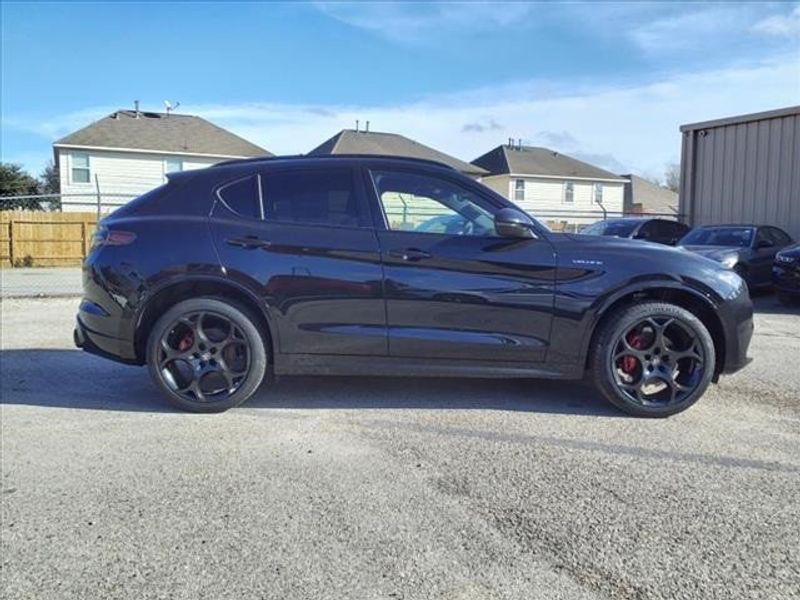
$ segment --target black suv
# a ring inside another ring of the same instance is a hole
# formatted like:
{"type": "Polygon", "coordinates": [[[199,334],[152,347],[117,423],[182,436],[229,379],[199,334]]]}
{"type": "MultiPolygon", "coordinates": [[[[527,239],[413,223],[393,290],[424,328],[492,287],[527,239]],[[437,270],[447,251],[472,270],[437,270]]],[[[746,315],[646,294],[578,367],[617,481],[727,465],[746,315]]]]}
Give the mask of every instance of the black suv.
{"type": "Polygon", "coordinates": [[[492,190],[446,166],[422,160],[368,156],[263,158],[224,163],[202,170],[171,174],[168,183],[134,200],[101,222],[84,266],[84,293],[74,333],[78,347],[128,364],[147,364],[157,385],[175,406],[210,413],[238,405],[254,393],[267,373],[581,379],[586,373],[607,399],[630,414],[665,417],[691,406],[719,375],[743,368],[753,328],[751,300],[740,276],[712,261],[675,249],[614,238],[553,233],[492,190]]]}

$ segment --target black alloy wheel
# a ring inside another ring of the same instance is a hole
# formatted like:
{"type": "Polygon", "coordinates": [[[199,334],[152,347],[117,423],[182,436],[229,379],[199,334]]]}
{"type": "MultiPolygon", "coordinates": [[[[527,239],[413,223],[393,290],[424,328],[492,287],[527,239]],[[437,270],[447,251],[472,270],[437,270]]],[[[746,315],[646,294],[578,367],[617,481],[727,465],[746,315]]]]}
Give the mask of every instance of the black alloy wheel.
{"type": "Polygon", "coordinates": [[[624,411],[640,416],[667,416],[683,410],[695,402],[704,392],[713,376],[715,365],[715,356],[713,342],[707,329],[694,314],[676,305],[657,303],[648,303],[629,307],[604,324],[597,338],[593,363],[595,383],[609,400],[624,411]]]}
{"type": "Polygon", "coordinates": [[[199,298],[182,302],[171,308],[158,322],[151,333],[148,351],[148,362],[153,379],[169,400],[180,408],[197,412],[218,412],[239,404],[248,398],[257,389],[264,377],[267,362],[266,349],[262,336],[246,309],[226,300],[211,298],[199,298]]]}

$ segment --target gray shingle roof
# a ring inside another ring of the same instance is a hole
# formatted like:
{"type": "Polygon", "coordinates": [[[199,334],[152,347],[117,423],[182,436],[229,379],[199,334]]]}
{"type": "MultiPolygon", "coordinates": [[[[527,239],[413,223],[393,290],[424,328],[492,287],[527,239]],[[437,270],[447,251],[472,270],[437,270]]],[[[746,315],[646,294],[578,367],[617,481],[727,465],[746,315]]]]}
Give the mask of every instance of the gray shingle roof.
{"type": "Polygon", "coordinates": [[[633,174],[621,175],[630,180],[630,184],[625,184],[630,186],[630,203],[642,205],[641,206],[643,212],[678,214],[679,198],[678,194],[668,189],[664,188],[633,174]]]}
{"type": "Polygon", "coordinates": [[[494,175],[502,174],[523,175],[534,175],[583,178],[590,179],[610,179],[624,181],[618,175],[558,152],[546,148],[525,146],[520,148],[501,145],[471,162],[482,167],[494,175]]]}
{"type": "Polygon", "coordinates": [[[54,145],[120,148],[233,157],[242,157],[271,156],[270,152],[244,139],[197,116],[146,112],[141,112],[137,119],[135,111],[120,110],[56,141],[54,145]]]}
{"type": "Polygon", "coordinates": [[[377,132],[365,132],[346,129],[341,131],[309,152],[308,155],[333,154],[355,154],[396,156],[426,159],[440,162],[464,173],[475,176],[488,174],[485,170],[478,166],[466,162],[398,134],[377,132]]]}

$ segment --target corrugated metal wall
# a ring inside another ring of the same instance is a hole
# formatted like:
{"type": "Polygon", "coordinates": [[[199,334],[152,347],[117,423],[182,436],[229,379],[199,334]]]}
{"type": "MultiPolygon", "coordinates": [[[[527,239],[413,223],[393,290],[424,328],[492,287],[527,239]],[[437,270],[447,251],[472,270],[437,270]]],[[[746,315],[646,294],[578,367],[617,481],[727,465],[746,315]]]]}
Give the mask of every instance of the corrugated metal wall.
{"type": "Polygon", "coordinates": [[[681,190],[680,199],[681,209],[690,224],[754,223],[775,225],[784,229],[796,240],[800,240],[800,108],[765,113],[759,118],[755,115],[744,117],[738,123],[735,118],[682,127],[683,136],[681,190]]]}

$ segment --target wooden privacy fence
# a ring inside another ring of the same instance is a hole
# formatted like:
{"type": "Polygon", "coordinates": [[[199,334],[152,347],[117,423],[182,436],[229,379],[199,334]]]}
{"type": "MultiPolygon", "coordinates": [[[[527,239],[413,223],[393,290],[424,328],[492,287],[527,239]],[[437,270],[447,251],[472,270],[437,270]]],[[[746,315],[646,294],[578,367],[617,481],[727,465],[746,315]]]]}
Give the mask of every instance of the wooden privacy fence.
{"type": "Polygon", "coordinates": [[[97,215],[93,212],[81,212],[67,213],[32,211],[1,211],[0,216],[0,267],[45,266],[76,266],[81,264],[89,249],[91,238],[97,222],[97,215]]]}

